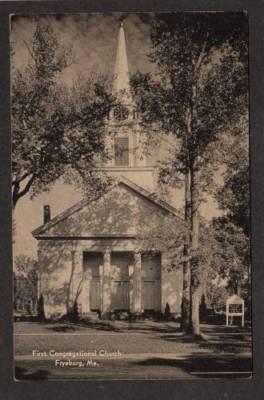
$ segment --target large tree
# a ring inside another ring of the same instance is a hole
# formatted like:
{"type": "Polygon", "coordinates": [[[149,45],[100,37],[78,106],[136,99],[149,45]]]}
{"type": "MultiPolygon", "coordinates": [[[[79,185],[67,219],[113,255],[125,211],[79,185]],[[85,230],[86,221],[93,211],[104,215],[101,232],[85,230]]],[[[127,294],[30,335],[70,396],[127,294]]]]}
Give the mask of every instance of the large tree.
{"type": "Polygon", "coordinates": [[[216,198],[219,208],[223,211],[223,216],[215,219],[212,222],[214,228],[215,236],[219,245],[222,262],[219,270],[220,274],[228,279],[228,285],[234,293],[242,292],[250,308],[250,295],[251,289],[250,284],[250,202],[249,179],[249,144],[247,116],[247,110],[245,114],[238,120],[235,128],[236,134],[233,138],[229,138],[230,146],[229,151],[225,153],[225,169],[223,175],[223,183],[216,192],[216,198]]]}
{"type": "Polygon", "coordinates": [[[13,64],[12,77],[12,169],[13,177],[12,186],[13,206],[15,207],[19,199],[28,193],[34,195],[49,188],[51,184],[66,174],[68,179],[72,171],[77,171],[81,177],[86,179],[86,185],[89,186],[89,181],[98,182],[95,167],[98,158],[106,156],[104,144],[104,121],[111,107],[113,100],[106,80],[102,77],[92,76],[88,80],[76,83],[70,87],[63,85],[63,72],[72,60],[71,53],[60,45],[50,25],[46,22],[39,20],[36,24],[32,42],[25,44],[29,54],[29,62],[18,69],[13,64]]]}
{"type": "Polygon", "coordinates": [[[224,181],[223,185],[220,186],[216,193],[216,199],[227,220],[242,230],[248,238],[250,234],[250,201],[249,180],[250,176],[249,169],[249,143],[247,110],[245,113],[237,123],[235,127],[236,133],[230,145],[229,151],[225,155],[225,170],[223,175],[224,181]]]}
{"type": "Polygon", "coordinates": [[[177,142],[176,150],[170,166],[167,170],[167,174],[182,175],[185,181],[185,217],[189,233],[186,237],[185,250],[186,261],[184,267],[184,276],[182,326],[185,331],[190,331],[200,336],[199,313],[199,305],[201,294],[201,270],[199,260],[199,212],[204,193],[208,193],[212,186],[215,171],[224,151],[222,138],[231,132],[231,127],[238,118],[247,101],[247,19],[244,13],[181,13],[172,15],[166,14],[157,16],[152,22],[151,31],[152,48],[150,58],[155,65],[157,74],[153,75],[136,73],[131,79],[134,95],[141,113],[143,125],[158,127],[162,132],[175,135],[177,142]]]}
{"type": "Polygon", "coordinates": [[[249,239],[245,234],[242,229],[235,225],[226,217],[223,217],[212,220],[212,228],[214,232],[215,244],[215,251],[214,270],[218,275],[226,280],[227,286],[232,294],[239,294],[243,285],[248,282],[249,264],[250,259],[249,248],[249,239]]]}

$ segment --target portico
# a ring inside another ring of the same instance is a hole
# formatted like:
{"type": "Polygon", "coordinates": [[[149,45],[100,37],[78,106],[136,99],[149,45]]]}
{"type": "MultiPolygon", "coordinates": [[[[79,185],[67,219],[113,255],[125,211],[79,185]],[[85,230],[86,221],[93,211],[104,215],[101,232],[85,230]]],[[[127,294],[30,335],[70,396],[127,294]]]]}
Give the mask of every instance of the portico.
{"type": "Polygon", "coordinates": [[[131,251],[107,248],[88,249],[84,246],[78,246],[73,250],[72,263],[73,277],[72,281],[71,302],[76,300],[78,305],[79,311],[83,316],[93,311],[99,311],[102,313],[112,312],[117,310],[128,311],[135,313],[140,313],[147,310],[157,311],[161,311],[161,258],[159,254],[143,253],[136,249],[131,251]]]}

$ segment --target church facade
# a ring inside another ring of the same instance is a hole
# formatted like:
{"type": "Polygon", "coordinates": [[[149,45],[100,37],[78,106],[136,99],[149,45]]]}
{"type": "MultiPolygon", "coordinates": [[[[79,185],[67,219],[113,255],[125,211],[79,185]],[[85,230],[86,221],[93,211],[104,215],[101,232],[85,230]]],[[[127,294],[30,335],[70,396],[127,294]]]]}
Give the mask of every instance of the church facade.
{"type": "Polygon", "coordinates": [[[172,268],[174,261],[172,252],[150,245],[152,233],[168,220],[180,228],[182,221],[175,208],[163,201],[157,200],[154,194],[156,188],[155,167],[155,152],[145,153],[144,148],[146,139],[139,126],[138,117],[130,92],[129,83],[129,75],[124,28],[121,23],[118,39],[113,90],[120,100],[119,105],[112,111],[107,124],[108,133],[107,145],[112,156],[103,168],[107,173],[116,178],[116,183],[105,193],[95,200],[83,200],[54,218],[50,219],[48,206],[46,206],[44,224],[31,233],[38,242],[39,292],[43,297],[46,317],[53,318],[61,316],[76,302],[80,314],[85,317],[96,311],[106,316],[115,311],[125,311],[133,313],[156,312],[164,312],[167,302],[173,314],[180,314],[183,278],[181,268],[172,268]]]}

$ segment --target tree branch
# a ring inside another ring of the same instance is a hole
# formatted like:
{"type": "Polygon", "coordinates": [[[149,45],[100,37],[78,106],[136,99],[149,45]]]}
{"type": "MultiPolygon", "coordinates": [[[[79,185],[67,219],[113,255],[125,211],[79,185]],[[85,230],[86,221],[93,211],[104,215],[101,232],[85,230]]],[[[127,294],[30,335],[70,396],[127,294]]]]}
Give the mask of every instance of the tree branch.
{"type": "Polygon", "coordinates": [[[208,42],[209,32],[206,33],[206,38],[203,43],[202,48],[197,61],[194,67],[194,71],[195,75],[199,71],[203,61],[206,54],[206,47],[208,42]]]}
{"type": "Polygon", "coordinates": [[[30,175],[32,173],[26,172],[20,177],[16,177],[12,182],[12,185],[15,185],[17,183],[19,184],[20,183],[30,175]]]}
{"type": "Polygon", "coordinates": [[[24,40],[23,42],[27,49],[31,57],[34,62],[35,63],[36,63],[36,59],[33,52],[32,52],[30,47],[26,41],[24,40]]]}
{"type": "Polygon", "coordinates": [[[13,195],[13,206],[15,206],[18,200],[26,194],[29,190],[32,185],[33,182],[35,178],[35,176],[33,173],[31,177],[28,181],[24,188],[19,193],[19,182],[17,182],[12,186],[14,186],[13,195]]]}

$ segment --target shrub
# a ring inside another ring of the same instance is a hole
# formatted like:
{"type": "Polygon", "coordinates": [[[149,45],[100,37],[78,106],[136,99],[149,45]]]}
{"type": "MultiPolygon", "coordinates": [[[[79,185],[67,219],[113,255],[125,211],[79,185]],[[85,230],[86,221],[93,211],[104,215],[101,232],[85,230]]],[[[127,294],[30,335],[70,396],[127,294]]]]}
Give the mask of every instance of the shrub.
{"type": "Polygon", "coordinates": [[[208,311],[207,313],[207,307],[205,299],[205,295],[203,294],[201,298],[201,302],[199,308],[200,315],[200,319],[203,323],[204,322],[207,320],[208,311]]]}
{"type": "Polygon", "coordinates": [[[76,322],[80,321],[80,317],[78,307],[77,301],[75,301],[73,305],[68,314],[68,318],[70,322],[76,322]]]}
{"type": "Polygon", "coordinates": [[[169,304],[167,302],[165,307],[164,314],[164,319],[167,320],[169,319],[171,315],[170,308],[169,304]]]}

